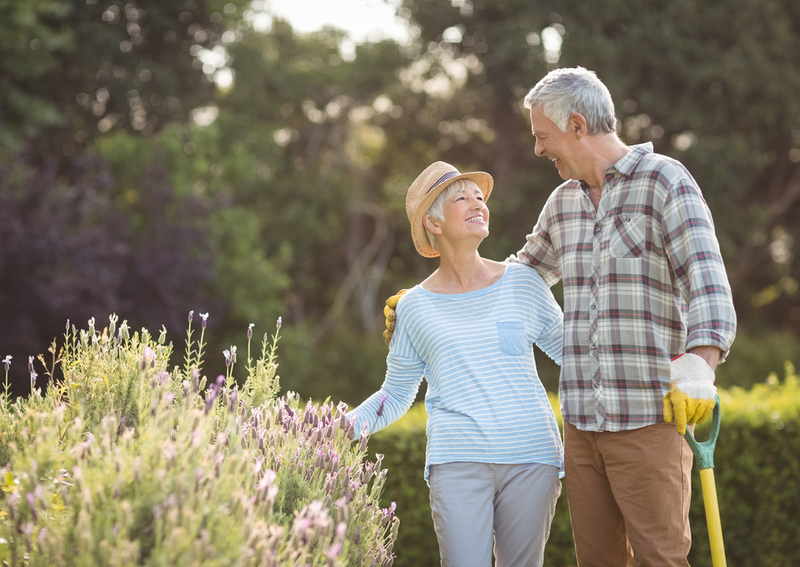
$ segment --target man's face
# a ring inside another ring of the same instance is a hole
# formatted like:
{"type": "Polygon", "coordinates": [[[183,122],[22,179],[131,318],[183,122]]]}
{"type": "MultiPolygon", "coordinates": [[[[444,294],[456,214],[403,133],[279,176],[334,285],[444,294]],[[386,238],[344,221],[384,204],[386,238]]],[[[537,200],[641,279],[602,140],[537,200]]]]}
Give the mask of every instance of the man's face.
{"type": "Polygon", "coordinates": [[[543,109],[538,106],[533,106],[530,110],[532,133],[535,138],[535,152],[537,156],[545,157],[553,162],[563,180],[579,179],[576,169],[574,156],[577,140],[567,132],[560,130],[555,123],[545,116],[543,109]]]}

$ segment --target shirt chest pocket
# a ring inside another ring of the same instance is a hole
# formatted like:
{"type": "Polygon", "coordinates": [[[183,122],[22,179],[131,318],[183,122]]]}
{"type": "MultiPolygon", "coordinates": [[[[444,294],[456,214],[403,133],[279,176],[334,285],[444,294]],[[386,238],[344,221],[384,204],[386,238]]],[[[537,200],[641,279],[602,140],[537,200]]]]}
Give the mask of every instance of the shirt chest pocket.
{"type": "Polygon", "coordinates": [[[500,350],[507,354],[516,356],[524,354],[530,347],[527,343],[526,332],[524,324],[521,320],[511,321],[502,321],[496,322],[499,346],[500,350]]]}
{"type": "Polygon", "coordinates": [[[629,214],[621,214],[614,217],[612,233],[609,242],[609,246],[612,257],[619,258],[639,258],[643,256],[646,248],[646,232],[647,220],[644,214],[629,214]]]}

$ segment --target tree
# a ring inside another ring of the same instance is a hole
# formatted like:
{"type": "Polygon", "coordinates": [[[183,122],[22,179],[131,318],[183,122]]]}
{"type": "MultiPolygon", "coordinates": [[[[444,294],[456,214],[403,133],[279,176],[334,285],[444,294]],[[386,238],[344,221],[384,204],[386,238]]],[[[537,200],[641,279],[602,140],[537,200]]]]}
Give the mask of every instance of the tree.
{"type": "Polygon", "coordinates": [[[800,39],[800,8],[795,1],[750,2],[732,13],[724,2],[640,3],[634,6],[619,2],[606,5],[601,12],[584,5],[572,7],[564,16],[565,37],[562,60],[597,69],[622,107],[623,134],[628,142],[653,141],[656,151],[670,154],[684,162],[697,179],[714,213],[740,317],[746,325],[759,323],[800,333],[800,308],[797,303],[800,260],[792,249],[800,234],[800,128],[800,103],[796,95],[800,87],[798,43],[800,39]]]}
{"type": "MultiPolygon", "coordinates": [[[[0,253],[0,314],[5,322],[0,343],[17,361],[45,351],[67,320],[106,319],[110,312],[127,311],[132,322],[157,328],[165,323],[178,329],[191,303],[208,303],[205,284],[211,279],[207,251],[210,241],[198,228],[197,219],[206,215],[204,202],[176,193],[162,159],[135,160],[142,168],[121,179],[96,152],[86,152],[87,145],[119,129],[144,137],[158,130],[165,122],[187,117],[191,108],[205,103],[214,93],[213,85],[204,74],[195,55],[219,41],[224,25],[245,2],[199,2],[192,0],[179,4],[142,1],[97,4],[95,0],[3,0],[0,4],[0,146],[2,225],[0,253]]],[[[24,363],[12,366],[12,377],[23,385],[24,363]]]]}
{"type": "MultiPolygon", "coordinates": [[[[472,160],[494,174],[500,193],[492,198],[493,228],[502,225],[501,249],[508,253],[520,247],[524,233],[531,227],[546,196],[560,182],[546,162],[533,156],[533,144],[520,102],[529,88],[551,68],[578,65],[595,70],[609,88],[616,103],[622,139],[630,144],[652,141],[656,151],[682,160],[698,181],[713,211],[740,318],[740,335],[745,343],[755,339],[763,352],[775,352],[769,343],[797,345],[800,334],[800,262],[793,248],[800,235],[800,104],[797,100],[800,28],[800,9],[795,2],[780,0],[751,3],[732,13],[726,3],[690,1],[666,4],[653,1],[569,4],[507,0],[501,2],[405,0],[401,11],[417,30],[422,59],[432,59],[431,69],[445,74],[449,62],[461,61],[469,76],[451,90],[451,102],[471,100],[475,103],[453,108],[453,114],[439,113],[442,128],[457,143],[448,143],[441,154],[453,162],[472,160]],[[497,140],[483,145],[477,138],[458,145],[458,129],[448,123],[460,120],[481,119],[497,140]]],[[[756,375],[781,368],[785,353],[756,375]]],[[[749,384],[754,376],[730,376],[733,383],[749,384]]],[[[726,364],[720,372],[736,374],[736,369],[726,364]]]]}

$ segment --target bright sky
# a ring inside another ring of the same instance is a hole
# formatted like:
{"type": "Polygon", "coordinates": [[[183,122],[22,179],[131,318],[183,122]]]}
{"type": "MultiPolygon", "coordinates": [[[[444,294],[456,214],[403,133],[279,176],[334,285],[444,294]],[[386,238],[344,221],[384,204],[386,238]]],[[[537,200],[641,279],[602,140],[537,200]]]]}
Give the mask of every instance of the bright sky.
{"type": "Polygon", "coordinates": [[[408,37],[408,32],[404,21],[395,15],[396,10],[393,3],[388,3],[384,0],[265,0],[264,3],[268,11],[286,19],[298,33],[316,31],[327,24],[347,31],[354,42],[373,41],[390,38],[406,44],[408,37]]]}

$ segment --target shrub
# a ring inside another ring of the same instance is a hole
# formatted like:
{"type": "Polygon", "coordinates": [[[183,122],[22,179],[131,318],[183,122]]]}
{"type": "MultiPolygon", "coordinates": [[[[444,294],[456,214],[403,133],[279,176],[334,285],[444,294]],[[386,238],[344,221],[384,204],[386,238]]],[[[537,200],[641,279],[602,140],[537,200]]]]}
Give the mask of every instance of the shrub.
{"type": "MultiPolygon", "coordinates": [[[[763,567],[793,566],[800,564],[800,518],[796,512],[800,507],[800,492],[797,487],[800,476],[800,384],[793,364],[786,362],[785,379],[781,383],[773,372],[764,383],[754,385],[750,391],[736,387],[721,391],[722,423],[714,457],[714,469],[726,555],[730,565],[757,565],[763,567]]],[[[711,566],[710,551],[702,500],[699,476],[695,468],[693,481],[694,493],[690,514],[694,541],[690,562],[697,567],[711,566]]],[[[698,428],[697,438],[706,439],[707,423],[698,428]]]]}
{"type": "MultiPolygon", "coordinates": [[[[233,378],[237,350],[225,351],[229,370],[206,388],[200,372],[206,314],[198,342],[193,341],[190,318],[185,368],[167,371],[166,362],[171,351],[163,331],[155,342],[146,331],[131,333],[124,321],[117,333],[115,316],[105,330],[96,333],[92,320],[88,331],[67,330],[64,347],[47,372],[52,375],[57,366],[64,375],[44,393],[35,388],[30,397],[12,402],[7,394],[0,394],[1,465],[0,476],[0,564],[38,566],[157,565],[271,566],[286,565],[390,565],[399,523],[392,506],[383,510],[378,504],[386,474],[380,459],[365,462],[366,439],[354,444],[350,440],[352,427],[332,402],[301,404],[295,394],[275,399],[278,386],[275,355],[278,338],[264,335],[260,357],[252,362],[248,332],[247,378],[241,389],[233,378]]],[[[31,360],[32,381],[37,377],[31,360]]]]}
{"type": "MultiPolygon", "coordinates": [[[[800,506],[800,385],[794,367],[787,362],[783,382],[774,374],[748,391],[737,387],[720,391],[721,407],[721,430],[714,456],[714,472],[727,559],[730,565],[791,566],[800,564],[800,517],[796,514],[800,506]]],[[[423,479],[426,439],[424,406],[418,404],[398,422],[374,435],[369,441],[371,451],[386,454],[383,462],[389,470],[384,498],[396,501],[398,514],[403,518],[403,525],[398,536],[396,566],[432,567],[439,565],[438,548],[431,518],[427,487],[423,479]]],[[[559,499],[545,554],[545,566],[568,567],[576,565],[565,489],[559,499]]],[[[693,536],[693,545],[689,558],[692,567],[711,567],[711,557],[699,475],[695,467],[693,474],[693,492],[690,520],[693,536]]],[[[696,436],[701,441],[708,438],[709,423],[697,427],[696,436]]],[[[551,399],[559,424],[562,418],[554,395],[551,399]]]]}

